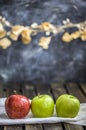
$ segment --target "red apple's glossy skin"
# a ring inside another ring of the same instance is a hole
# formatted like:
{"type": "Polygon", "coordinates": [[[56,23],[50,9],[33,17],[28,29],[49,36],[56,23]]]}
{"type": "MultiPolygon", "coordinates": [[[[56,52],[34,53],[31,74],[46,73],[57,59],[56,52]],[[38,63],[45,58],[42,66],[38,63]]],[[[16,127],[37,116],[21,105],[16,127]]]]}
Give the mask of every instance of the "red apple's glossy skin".
{"type": "Polygon", "coordinates": [[[5,102],[5,106],[6,112],[9,118],[16,119],[20,119],[25,117],[29,112],[30,108],[30,104],[31,104],[28,98],[22,95],[19,95],[15,94],[17,95],[12,95],[7,98],[5,102]]]}

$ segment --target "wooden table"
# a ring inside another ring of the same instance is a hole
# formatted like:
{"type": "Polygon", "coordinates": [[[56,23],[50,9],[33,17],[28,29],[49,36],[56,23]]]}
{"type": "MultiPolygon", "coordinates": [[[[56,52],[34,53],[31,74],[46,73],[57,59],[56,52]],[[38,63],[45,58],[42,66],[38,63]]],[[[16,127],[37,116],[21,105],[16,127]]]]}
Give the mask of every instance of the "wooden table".
{"type": "MultiPolygon", "coordinates": [[[[55,83],[50,85],[46,84],[42,85],[33,85],[26,83],[28,84],[13,84],[11,83],[7,85],[1,84],[0,85],[0,98],[5,97],[6,97],[11,94],[12,94],[15,89],[18,92],[16,93],[22,94],[27,96],[27,97],[32,99],[33,97],[39,93],[42,94],[48,94],[52,96],[54,100],[55,101],[58,96],[62,94],[67,93],[71,94],[75,96],[79,99],[81,103],[86,103],[86,84],[69,83],[64,84],[60,83],[55,83]]],[[[0,126],[0,130],[86,130],[86,126],[74,125],[73,125],[66,123],[54,123],[50,124],[40,124],[28,125],[30,124],[26,125],[25,124],[21,125],[17,125],[5,126],[0,126]]]]}

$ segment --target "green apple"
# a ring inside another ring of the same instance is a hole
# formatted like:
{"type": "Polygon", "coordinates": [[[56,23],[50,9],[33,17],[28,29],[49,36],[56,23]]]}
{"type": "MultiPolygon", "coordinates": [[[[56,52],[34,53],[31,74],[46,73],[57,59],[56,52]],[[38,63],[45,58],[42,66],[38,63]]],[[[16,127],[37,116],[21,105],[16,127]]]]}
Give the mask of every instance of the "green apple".
{"type": "Polygon", "coordinates": [[[34,117],[41,117],[39,118],[47,117],[51,117],[53,115],[54,109],[54,102],[51,96],[47,95],[39,95],[35,97],[34,97],[31,102],[31,110],[34,117]]]}
{"type": "Polygon", "coordinates": [[[60,96],[59,96],[56,101],[56,110],[57,116],[62,117],[72,118],[76,117],[79,111],[80,107],[80,102],[75,96],[68,94],[64,94],[60,96]]]}

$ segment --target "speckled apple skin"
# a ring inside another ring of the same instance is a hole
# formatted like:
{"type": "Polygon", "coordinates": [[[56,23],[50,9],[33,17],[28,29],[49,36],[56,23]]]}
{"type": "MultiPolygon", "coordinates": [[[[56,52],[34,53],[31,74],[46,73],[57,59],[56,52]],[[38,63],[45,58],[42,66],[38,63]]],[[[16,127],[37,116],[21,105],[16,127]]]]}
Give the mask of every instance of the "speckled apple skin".
{"type": "Polygon", "coordinates": [[[12,95],[8,97],[5,102],[5,109],[7,114],[9,118],[15,119],[19,119],[23,118],[29,113],[30,109],[30,104],[31,104],[28,98],[22,95],[12,95]]]}

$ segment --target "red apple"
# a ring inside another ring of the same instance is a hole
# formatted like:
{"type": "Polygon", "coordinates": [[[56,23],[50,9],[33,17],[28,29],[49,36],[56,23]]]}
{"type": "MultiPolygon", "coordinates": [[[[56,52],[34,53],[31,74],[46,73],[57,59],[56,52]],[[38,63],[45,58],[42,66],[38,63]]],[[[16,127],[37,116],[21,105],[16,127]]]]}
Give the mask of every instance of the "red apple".
{"type": "Polygon", "coordinates": [[[15,119],[19,119],[23,118],[29,113],[30,109],[30,103],[31,105],[30,101],[26,96],[15,94],[16,95],[12,95],[7,98],[5,102],[5,109],[7,114],[9,118],[15,119]]]}

